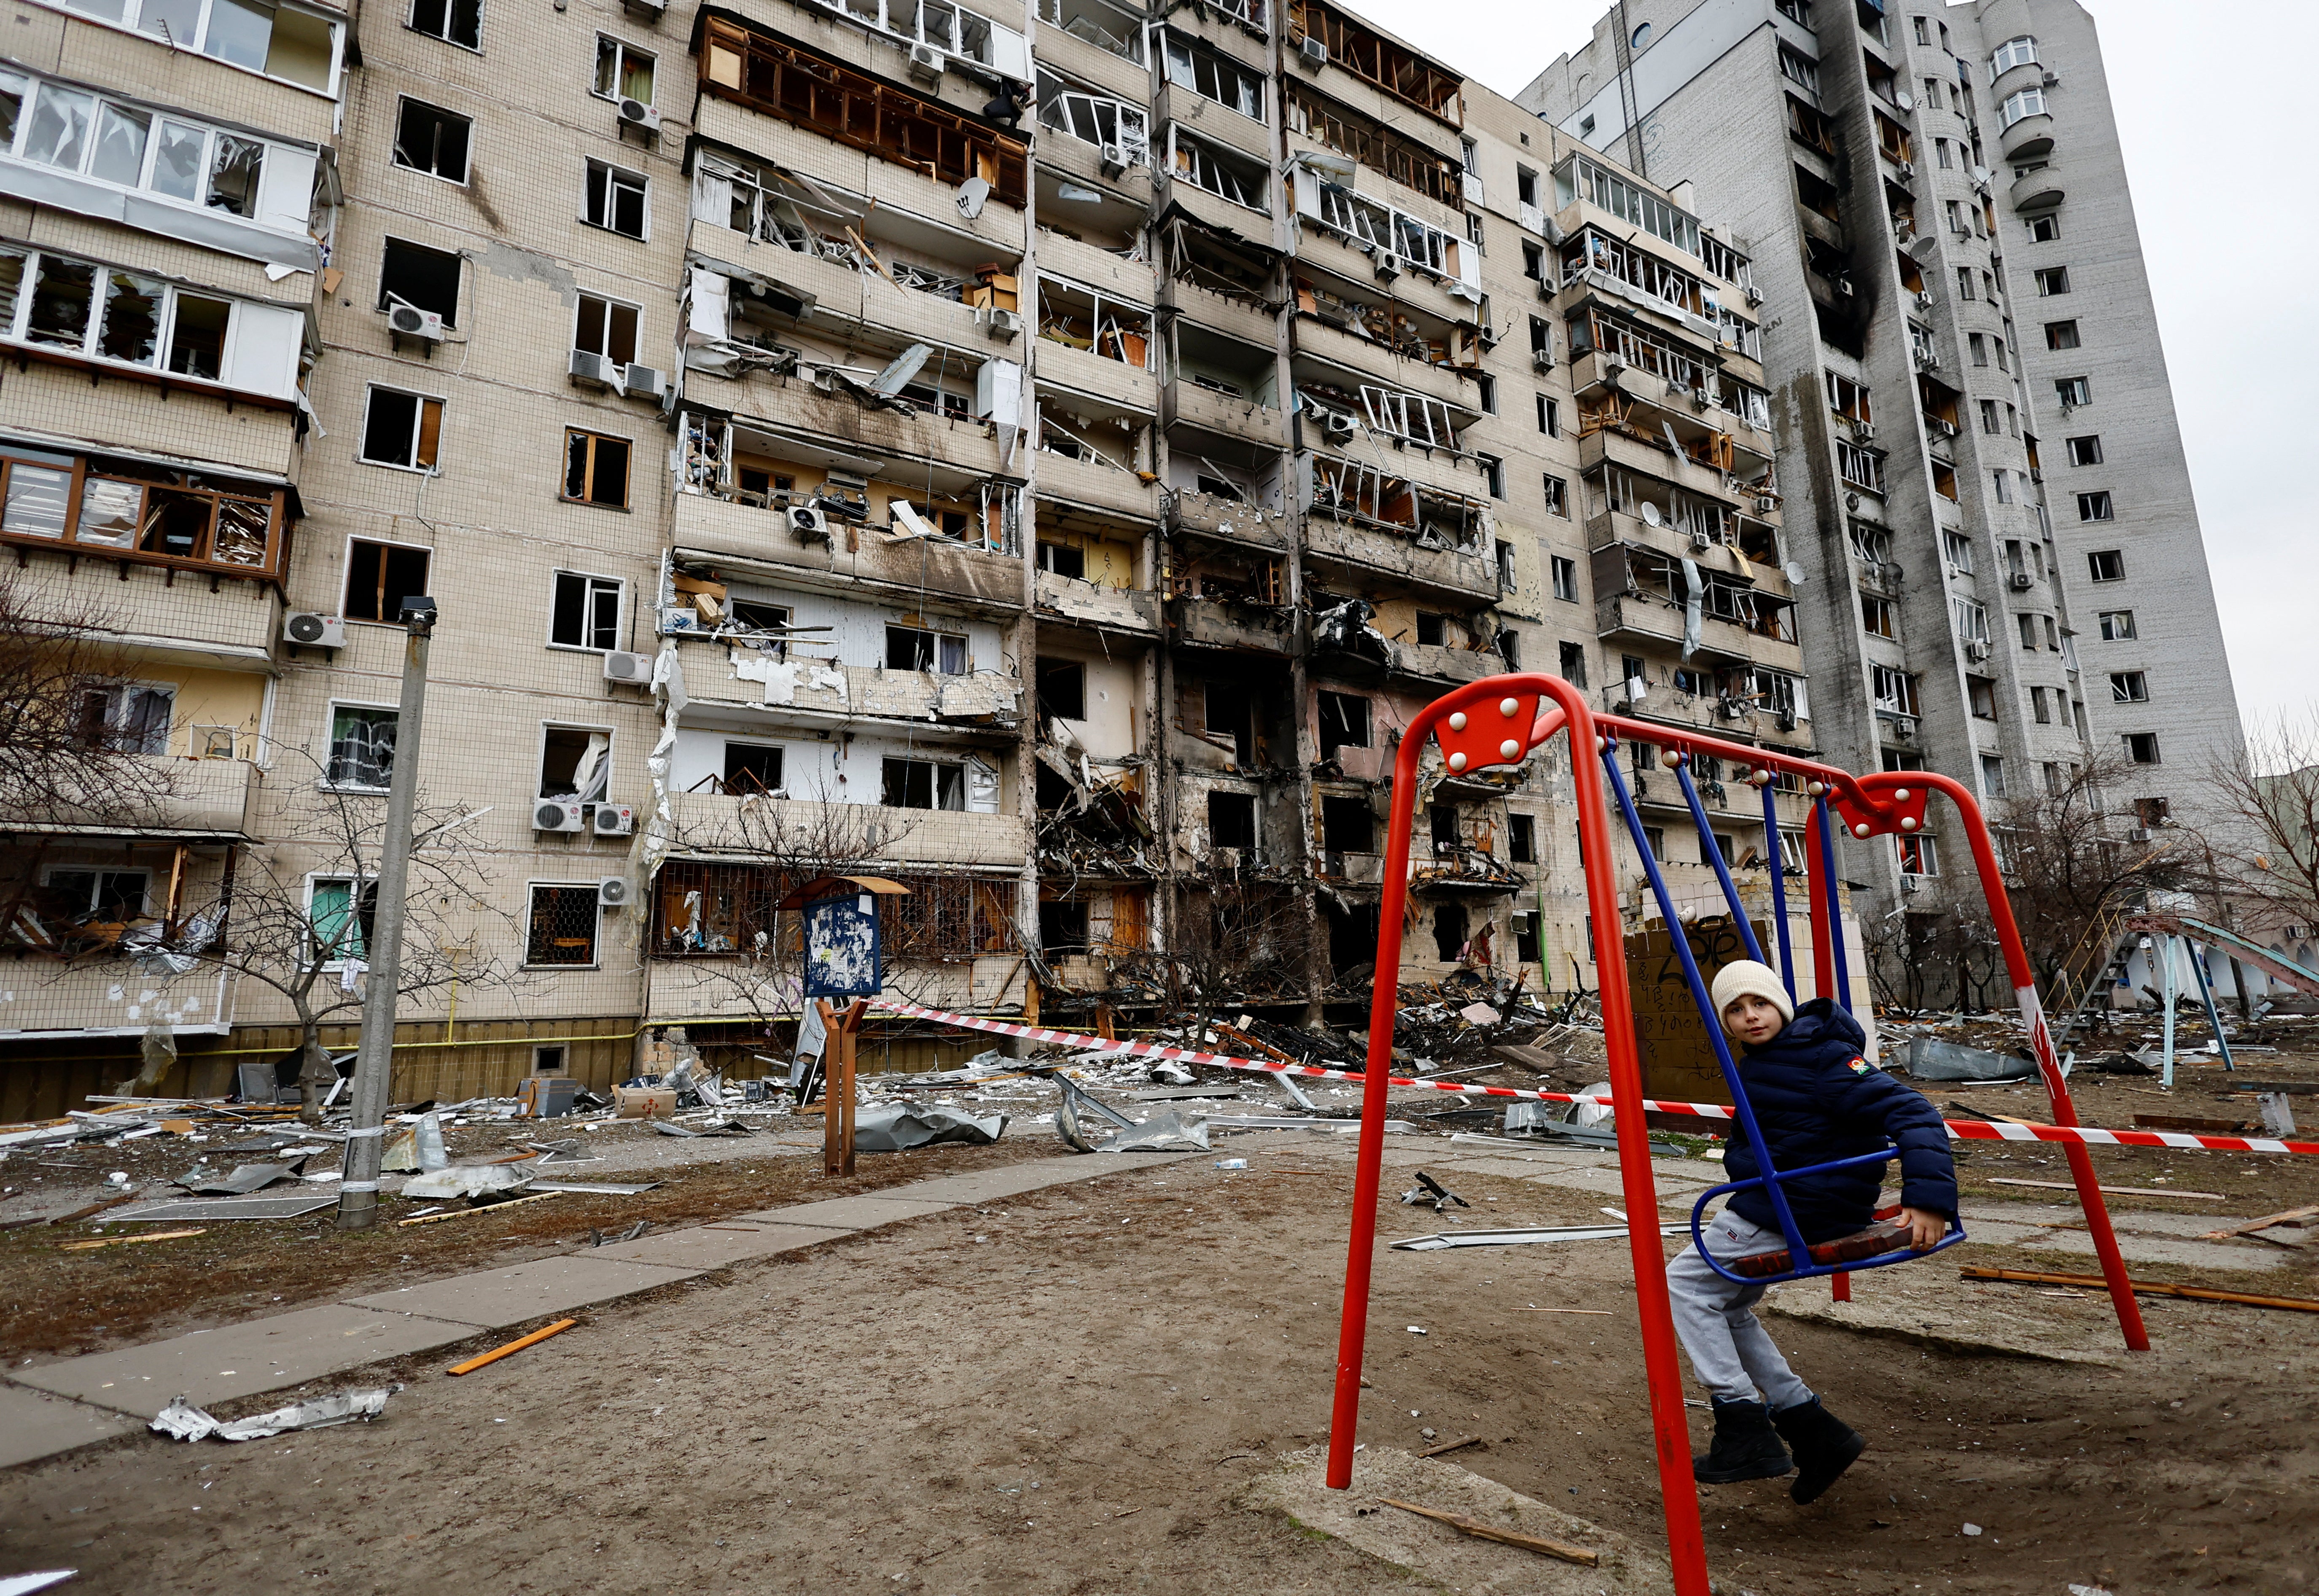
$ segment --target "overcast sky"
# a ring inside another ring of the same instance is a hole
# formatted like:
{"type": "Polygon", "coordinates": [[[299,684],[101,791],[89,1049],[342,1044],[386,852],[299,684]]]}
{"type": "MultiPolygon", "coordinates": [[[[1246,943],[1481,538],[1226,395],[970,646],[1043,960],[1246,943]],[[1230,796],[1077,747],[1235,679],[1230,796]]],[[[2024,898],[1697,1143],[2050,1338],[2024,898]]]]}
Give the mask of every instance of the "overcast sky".
{"type": "MultiPolygon", "coordinates": [[[[2242,712],[2251,724],[2311,712],[2319,702],[2319,453],[2313,441],[2314,387],[2319,385],[2318,185],[2302,149],[2319,41],[2319,7],[2289,0],[2234,0],[2228,5],[2192,7],[2164,0],[2083,0],[2098,23],[2242,712]]],[[[1558,54],[1584,43],[1605,5],[1598,0],[1354,0],[1359,13],[1505,95],[1516,94],[1558,54]]],[[[1631,18],[1648,17],[1648,0],[1629,0],[1631,18]]]]}

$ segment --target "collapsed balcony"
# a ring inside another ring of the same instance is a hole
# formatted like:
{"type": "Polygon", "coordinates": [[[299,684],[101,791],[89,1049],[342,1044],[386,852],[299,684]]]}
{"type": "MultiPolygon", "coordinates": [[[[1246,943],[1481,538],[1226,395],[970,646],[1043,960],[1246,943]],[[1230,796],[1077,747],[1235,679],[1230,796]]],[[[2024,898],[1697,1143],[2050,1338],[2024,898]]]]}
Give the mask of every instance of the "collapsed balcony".
{"type": "Polygon", "coordinates": [[[1308,454],[1303,457],[1308,475],[1307,502],[1312,514],[1328,525],[1307,523],[1307,553],[1312,558],[1354,568],[1366,575],[1384,573],[1417,587],[1494,603],[1501,594],[1498,566],[1490,555],[1493,518],[1484,501],[1419,485],[1362,463],[1308,454]]]}
{"type": "Polygon", "coordinates": [[[1759,590],[1745,576],[1703,568],[1700,561],[1629,543],[1615,543],[1593,551],[1592,564],[1600,637],[1631,636],[1678,644],[1685,659],[1705,654],[1733,663],[1752,663],[1762,645],[1796,645],[1792,599],[1759,590]]]}
{"type": "Polygon", "coordinates": [[[1157,834],[1143,810],[1142,771],[1132,768],[1112,775],[1100,775],[1084,753],[1075,759],[1048,736],[1033,749],[1037,761],[1038,851],[1041,875],[1072,881],[1149,879],[1158,874],[1162,861],[1157,834]]]}
{"type": "Polygon", "coordinates": [[[1183,645],[1293,656],[1299,642],[1294,612],[1287,603],[1285,559],[1234,546],[1204,547],[1179,543],[1169,550],[1165,588],[1169,622],[1174,639],[1183,645]]]}

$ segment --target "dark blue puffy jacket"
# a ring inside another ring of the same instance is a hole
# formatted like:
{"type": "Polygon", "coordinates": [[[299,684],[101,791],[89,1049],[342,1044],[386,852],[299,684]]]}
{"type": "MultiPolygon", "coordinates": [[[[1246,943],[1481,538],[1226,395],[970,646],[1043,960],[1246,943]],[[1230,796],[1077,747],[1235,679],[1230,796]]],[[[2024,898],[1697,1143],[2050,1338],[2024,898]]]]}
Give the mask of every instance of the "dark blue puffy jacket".
{"type": "MultiPolygon", "coordinates": [[[[1865,1033],[1854,1017],[1829,999],[1817,998],[1800,1005],[1792,1022],[1767,1044],[1746,1050],[1737,1068],[1776,1169],[1794,1169],[1899,1145],[1903,1205],[1954,1215],[1958,1204],[1954,1169],[1940,1114],[1928,1100],[1864,1061],[1865,1033]]],[[[1864,1164],[1780,1184],[1808,1243],[1858,1231],[1871,1222],[1888,1163],[1864,1164]]],[[[1764,1187],[1749,1187],[1729,1195],[1728,1208],[1746,1220],[1777,1231],[1777,1219],[1764,1187]]],[[[1735,1121],[1723,1164],[1734,1180],[1759,1176],[1754,1148],[1735,1121]]]]}

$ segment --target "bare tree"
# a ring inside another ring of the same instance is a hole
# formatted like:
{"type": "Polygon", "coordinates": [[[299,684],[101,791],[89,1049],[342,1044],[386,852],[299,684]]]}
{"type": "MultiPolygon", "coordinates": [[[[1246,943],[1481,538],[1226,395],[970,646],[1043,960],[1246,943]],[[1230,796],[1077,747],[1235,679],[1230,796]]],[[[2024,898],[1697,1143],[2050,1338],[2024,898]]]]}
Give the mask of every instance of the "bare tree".
{"type": "Polygon", "coordinates": [[[2039,986],[2047,987],[2089,927],[2105,912],[2147,903],[2152,892],[2195,889],[2205,881],[2203,842],[2188,831],[2162,834],[2155,843],[2130,843],[2119,816],[2107,809],[2102,794],[2128,772],[2123,758],[2107,755],[2062,777],[2057,783],[1993,806],[1990,822],[2014,915],[2039,986]]]}
{"type": "Polygon", "coordinates": [[[161,760],[170,724],[167,699],[122,681],[113,618],[97,606],[41,595],[17,570],[0,571],[0,822],[31,843],[31,855],[19,852],[6,882],[0,884],[0,925],[16,926],[39,879],[44,827],[127,827],[151,821],[173,789],[168,765],[161,760]]]}
{"type": "Polygon", "coordinates": [[[2210,783],[2217,806],[2227,818],[2210,836],[2218,879],[2228,884],[2224,890],[2267,929],[2276,925],[2319,924],[2319,708],[2251,735],[2235,758],[2214,771],[2210,783]]]}
{"type": "Polygon", "coordinates": [[[1171,947],[1153,957],[1164,962],[1168,984],[1196,1024],[1194,1045],[1204,1046],[1219,1014],[1253,1002],[1304,1001],[1317,942],[1313,906],[1293,884],[1260,869],[1226,870],[1209,865],[1178,880],[1171,947]]]}
{"type": "MultiPolygon", "coordinates": [[[[375,870],[383,839],[384,804],[374,795],[336,788],[326,767],[302,751],[278,747],[277,780],[293,795],[273,837],[232,861],[213,902],[188,915],[179,934],[150,954],[181,969],[205,963],[268,988],[289,1006],[298,1028],[302,1117],[314,1123],[336,1074],[320,1040],[323,1027],[359,1014],[376,903],[375,870]]],[[[517,978],[502,951],[519,942],[527,928],[489,902],[481,854],[465,844],[463,825],[482,811],[420,802],[415,816],[398,993],[405,1001],[450,988],[513,987],[517,978]]]]}

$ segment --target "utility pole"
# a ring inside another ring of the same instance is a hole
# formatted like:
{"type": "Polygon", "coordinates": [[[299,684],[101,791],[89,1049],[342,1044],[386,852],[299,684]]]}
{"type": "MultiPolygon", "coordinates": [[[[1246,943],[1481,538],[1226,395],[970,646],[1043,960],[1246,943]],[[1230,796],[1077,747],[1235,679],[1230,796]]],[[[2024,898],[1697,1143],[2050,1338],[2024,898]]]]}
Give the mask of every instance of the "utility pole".
{"type": "Polygon", "coordinates": [[[340,1230],[368,1230],[374,1224],[396,1014],[401,945],[404,919],[429,643],[438,609],[430,598],[404,597],[400,609],[407,637],[393,769],[390,779],[359,1043],[352,1088],[352,1123],[344,1159],[338,1223],[340,1230]]]}

